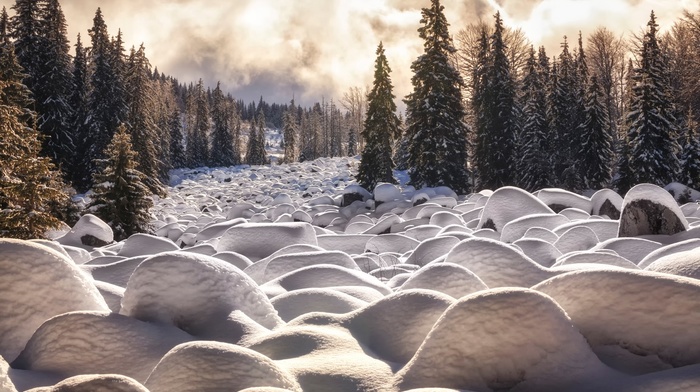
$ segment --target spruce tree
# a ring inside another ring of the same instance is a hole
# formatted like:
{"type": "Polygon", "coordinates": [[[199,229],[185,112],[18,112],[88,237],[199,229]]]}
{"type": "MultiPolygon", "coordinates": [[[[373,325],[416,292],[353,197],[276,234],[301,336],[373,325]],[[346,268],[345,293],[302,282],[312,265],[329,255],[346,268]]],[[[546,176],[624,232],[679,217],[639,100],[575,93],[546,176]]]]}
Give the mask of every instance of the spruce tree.
{"type": "Polygon", "coordinates": [[[260,148],[258,146],[259,140],[257,128],[257,118],[254,116],[251,121],[250,126],[248,137],[248,143],[245,161],[249,165],[258,165],[262,164],[262,159],[259,155],[260,148]]]}
{"type": "Polygon", "coordinates": [[[265,131],[266,125],[266,120],[264,111],[262,109],[258,111],[257,121],[258,127],[258,131],[256,135],[258,139],[256,143],[256,146],[258,150],[256,154],[259,158],[259,164],[270,164],[267,154],[266,149],[266,135],[265,131]]]}
{"type": "Polygon", "coordinates": [[[157,127],[155,120],[154,97],[155,93],[152,81],[150,77],[150,65],[145,54],[145,49],[142,44],[138,50],[132,49],[127,64],[125,77],[126,95],[128,107],[127,118],[128,129],[137,157],[139,170],[144,174],[143,181],[153,194],[164,196],[166,193],[160,181],[160,167],[162,163],[158,158],[160,154],[159,149],[156,145],[160,131],[157,127]]]}
{"type": "Polygon", "coordinates": [[[347,151],[347,155],[352,157],[353,156],[357,155],[357,141],[356,132],[353,128],[349,128],[348,132],[347,151]]]}
{"type": "Polygon", "coordinates": [[[631,148],[629,162],[636,183],[649,183],[664,186],[673,181],[680,169],[680,165],[677,154],[680,149],[676,141],[676,131],[673,105],[669,96],[669,82],[667,72],[667,65],[663,57],[657,38],[657,27],[655,15],[652,11],[639,56],[639,64],[633,76],[634,84],[627,122],[628,126],[627,132],[631,148]]]}
{"type": "Polygon", "coordinates": [[[241,156],[241,125],[242,121],[240,112],[239,112],[237,104],[231,98],[228,109],[232,125],[233,152],[232,161],[232,165],[239,165],[242,163],[241,156]]]}
{"type": "Polygon", "coordinates": [[[630,140],[634,138],[634,134],[629,134],[630,124],[632,124],[627,121],[633,119],[628,115],[631,113],[630,104],[632,102],[634,82],[634,67],[631,58],[628,62],[626,74],[625,91],[623,99],[625,109],[621,118],[620,128],[627,131],[621,135],[617,148],[615,150],[617,156],[613,186],[617,189],[620,194],[624,194],[636,184],[635,179],[635,174],[629,164],[631,151],[630,140]]]}
{"type": "Polygon", "coordinates": [[[209,147],[208,143],[210,123],[209,122],[209,106],[206,92],[204,88],[202,79],[200,79],[195,88],[191,92],[190,96],[191,104],[191,123],[188,132],[187,147],[188,167],[199,167],[207,164],[209,155],[209,147]]]}
{"type": "Polygon", "coordinates": [[[183,144],[184,137],[182,131],[182,123],[180,110],[177,105],[174,105],[170,114],[168,125],[169,125],[170,135],[170,157],[172,168],[184,168],[187,164],[187,158],[183,144]]]}
{"type": "Polygon", "coordinates": [[[682,169],[682,174],[683,182],[689,187],[695,189],[700,189],[700,138],[698,138],[698,129],[697,124],[694,120],[692,112],[689,112],[684,122],[685,134],[685,142],[683,147],[681,159],[682,169]]]}
{"type": "Polygon", "coordinates": [[[10,42],[10,20],[5,7],[3,5],[0,15],[0,45],[4,46],[10,42]]]}
{"type": "Polygon", "coordinates": [[[524,120],[521,143],[522,147],[521,167],[523,187],[527,190],[533,192],[537,190],[552,186],[550,155],[550,130],[547,115],[547,102],[545,74],[549,70],[544,70],[541,61],[542,56],[536,60],[534,48],[531,47],[522,86],[523,92],[522,96],[524,108],[523,110],[524,120]]]}
{"type": "Polygon", "coordinates": [[[30,108],[33,103],[30,97],[31,92],[23,83],[25,75],[15,55],[12,44],[6,43],[0,50],[0,237],[10,237],[26,239],[35,238],[43,238],[48,230],[60,227],[60,222],[54,215],[52,210],[68,206],[69,201],[66,194],[62,191],[63,185],[59,175],[48,158],[40,156],[41,143],[35,127],[36,113],[30,108]]]}
{"type": "Polygon", "coordinates": [[[23,81],[24,85],[32,92],[36,91],[37,76],[39,73],[37,69],[45,59],[40,53],[46,47],[45,42],[41,34],[44,30],[44,24],[41,19],[40,8],[41,3],[36,0],[15,0],[15,4],[11,8],[15,11],[15,15],[10,18],[10,35],[14,39],[15,55],[20,66],[22,67],[25,77],[23,81]]]}
{"type": "Polygon", "coordinates": [[[611,178],[611,163],[613,158],[612,143],[612,130],[608,118],[603,92],[595,75],[593,75],[586,96],[585,114],[584,121],[578,128],[580,142],[576,156],[580,159],[580,175],[584,189],[599,189],[609,186],[611,178]]]}
{"type": "Polygon", "coordinates": [[[375,67],[373,86],[367,97],[368,105],[364,126],[362,133],[365,143],[357,176],[358,183],[367,190],[373,190],[379,182],[397,183],[393,176],[392,145],[393,140],[400,136],[399,121],[395,113],[396,109],[390,75],[391,70],[385,55],[383,44],[380,42],[376,52],[377,56],[375,67]]]}
{"type": "Polygon", "coordinates": [[[421,26],[418,30],[419,35],[424,41],[424,53],[410,66],[414,74],[412,78],[413,92],[408,95],[405,101],[407,106],[407,132],[411,141],[409,174],[413,185],[417,187],[428,186],[447,186],[459,193],[467,193],[469,189],[469,175],[467,167],[468,129],[463,120],[465,114],[462,105],[462,97],[460,87],[463,81],[451,61],[452,54],[456,51],[448,31],[448,24],[443,12],[444,8],[438,0],[431,0],[431,8],[422,8],[421,26]]]}
{"type": "Polygon", "coordinates": [[[105,152],[106,158],[98,161],[100,169],[94,176],[94,194],[88,210],[109,224],[114,232],[115,240],[122,240],[136,233],[149,232],[151,217],[149,210],[153,205],[149,189],[143,182],[144,174],[137,170],[137,154],[132,148],[131,138],[123,124],[118,129],[105,152]]]}
{"type": "Polygon", "coordinates": [[[234,150],[234,144],[231,126],[231,119],[225,97],[218,82],[214,91],[213,91],[211,112],[213,125],[212,134],[212,142],[210,154],[210,161],[212,166],[230,166],[235,165],[234,150]]]}
{"type": "Polygon", "coordinates": [[[89,167],[81,163],[86,163],[80,158],[86,156],[90,146],[89,126],[88,122],[89,114],[89,92],[88,94],[89,82],[88,67],[85,48],[83,48],[80,35],[78,35],[75,47],[75,55],[73,59],[72,76],[72,85],[73,89],[69,100],[72,115],[68,120],[73,130],[75,137],[75,155],[72,160],[72,170],[70,174],[73,186],[78,192],[84,192],[89,189],[91,182],[91,175],[89,171],[89,167]]]}
{"type": "Polygon", "coordinates": [[[285,163],[291,163],[296,161],[296,154],[298,126],[296,116],[296,111],[297,111],[293,98],[289,107],[284,114],[284,129],[283,133],[284,143],[284,159],[285,163]]]}

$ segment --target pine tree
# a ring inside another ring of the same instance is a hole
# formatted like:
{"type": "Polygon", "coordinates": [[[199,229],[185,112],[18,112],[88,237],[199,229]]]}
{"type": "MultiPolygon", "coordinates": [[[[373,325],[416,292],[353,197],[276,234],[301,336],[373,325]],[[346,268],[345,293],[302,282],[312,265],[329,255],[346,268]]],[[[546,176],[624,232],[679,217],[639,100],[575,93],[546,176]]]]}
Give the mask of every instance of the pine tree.
{"type": "Polygon", "coordinates": [[[262,164],[262,158],[258,155],[260,150],[258,146],[259,140],[257,128],[257,118],[254,116],[250,123],[250,127],[248,137],[248,143],[245,161],[249,165],[258,165],[262,164]]]}
{"type": "Polygon", "coordinates": [[[230,116],[233,129],[232,132],[233,144],[233,148],[232,165],[239,165],[242,163],[241,156],[241,125],[242,121],[241,114],[236,103],[231,98],[229,106],[229,116],[230,116]]]}
{"type": "Polygon", "coordinates": [[[413,92],[408,95],[405,101],[407,106],[407,131],[411,141],[410,150],[410,167],[409,174],[413,185],[417,187],[428,186],[447,186],[459,193],[467,193],[469,189],[469,176],[467,168],[468,129],[463,120],[464,112],[460,87],[462,80],[450,59],[455,50],[448,32],[448,25],[439,0],[431,0],[431,7],[422,9],[421,27],[417,30],[424,41],[424,53],[410,66],[414,74],[412,78],[413,92]]]}
{"type": "Polygon", "coordinates": [[[353,156],[357,155],[357,141],[356,132],[353,128],[349,128],[348,132],[347,151],[347,155],[349,156],[353,156]]]}
{"type": "Polygon", "coordinates": [[[154,102],[155,93],[150,75],[150,65],[145,54],[145,49],[142,44],[138,50],[132,49],[128,60],[125,77],[127,105],[128,104],[127,120],[128,128],[136,154],[139,169],[144,175],[143,181],[153,194],[164,196],[166,192],[159,180],[160,176],[160,170],[159,149],[156,145],[160,131],[155,123],[154,102]]]}
{"type": "Polygon", "coordinates": [[[234,157],[234,144],[231,126],[231,119],[225,97],[218,82],[213,92],[211,113],[213,122],[212,139],[212,144],[210,154],[210,161],[213,166],[230,166],[235,165],[236,161],[234,157]]]}
{"type": "Polygon", "coordinates": [[[293,99],[292,99],[289,107],[284,114],[284,129],[283,133],[284,143],[284,161],[287,163],[291,163],[296,161],[296,151],[298,126],[296,116],[296,112],[297,110],[293,99]]]}
{"type": "Polygon", "coordinates": [[[266,125],[266,119],[264,111],[260,110],[257,117],[258,131],[256,135],[258,139],[256,143],[256,146],[258,150],[256,154],[259,158],[259,161],[261,165],[270,163],[267,155],[266,148],[266,135],[265,131],[266,125]]]}
{"type": "Polygon", "coordinates": [[[368,95],[368,107],[362,136],[365,140],[365,146],[363,150],[358,174],[356,178],[359,184],[366,189],[371,190],[380,182],[397,183],[393,176],[392,143],[394,139],[400,136],[399,120],[396,115],[396,106],[394,102],[393,88],[390,77],[391,70],[385,55],[383,44],[380,42],[376,52],[377,58],[375,63],[374,84],[368,95]]]}
{"type": "Polygon", "coordinates": [[[66,194],[62,191],[63,185],[59,175],[48,158],[40,157],[41,144],[38,133],[35,128],[36,113],[30,109],[33,102],[30,97],[31,92],[22,82],[25,76],[14,52],[12,44],[4,44],[0,52],[0,237],[12,237],[26,239],[44,237],[47,230],[59,227],[60,222],[52,213],[54,209],[67,206],[69,202],[66,194]]]}
{"type": "Polygon", "coordinates": [[[663,186],[673,181],[680,168],[677,153],[680,149],[676,141],[676,131],[673,105],[669,96],[669,81],[667,75],[667,66],[662,54],[657,38],[657,26],[654,13],[652,12],[639,57],[640,61],[639,66],[635,69],[633,93],[627,120],[628,128],[628,137],[631,147],[629,164],[637,183],[645,182],[663,186]]]}
{"type": "Polygon", "coordinates": [[[150,223],[151,219],[149,210],[153,205],[148,187],[142,182],[144,174],[137,170],[137,154],[132,148],[131,138],[124,125],[119,127],[105,153],[107,158],[99,161],[100,169],[94,176],[95,185],[93,199],[88,210],[108,223],[114,232],[115,240],[122,240],[136,233],[151,231],[150,223]]]}
{"type": "Polygon", "coordinates": [[[583,187],[587,189],[600,189],[608,186],[611,179],[611,165],[613,153],[612,148],[612,130],[609,123],[603,92],[595,75],[593,75],[587,92],[584,121],[579,127],[578,131],[581,142],[578,146],[577,156],[580,160],[579,164],[581,169],[579,175],[582,180],[583,187]]]}
{"type": "Polygon", "coordinates": [[[15,0],[15,4],[11,8],[15,11],[15,15],[10,18],[10,35],[14,40],[14,45],[15,55],[25,75],[23,82],[26,87],[32,92],[36,91],[37,83],[36,77],[39,73],[37,69],[45,59],[41,54],[41,50],[45,47],[45,42],[41,34],[44,30],[44,24],[41,19],[40,14],[40,2],[36,0],[15,0]]]}
{"type": "Polygon", "coordinates": [[[75,55],[73,60],[72,83],[73,88],[69,100],[72,115],[68,121],[72,127],[75,138],[75,155],[73,158],[71,168],[71,177],[73,186],[78,192],[83,192],[87,191],[91,183],[91,175],[87,166],[79,164],[86,161],[81,160],[81,157],[85,157],[89,148],[90,142],[88,119],[89,117],[89,83],[88,67],[85,49],[83,48],[80,35],[78,35],[75,47],[75,55]]]}
{"type": "Polygon", "coordinates": [[[0,15],[0,45],[4,46],[10,43],[10,20],[5,7],[3,5],[0,15]]]}
{"type": "MultiPolygon", "coordinates": [[[[634,138],[634,134],[630,135],[627,131],[621,135],[616,151],[617,157],[615,175],[613,181],[613,186],[623,195],[636,184],[635,179],[635,175],[629,163],[631,151],[630,140],[634,138]]],[[[621,123],[618,128],[629,131],[631,123],[627,122],[632,118],[628,115],[631,113],[630,104],[632,102],[634,81],[634,67],[631,59],[629,59],[627,67],[626,76],[625,91],[623,101],[625,109],[621,118],[621,123]]]]}
{"type": "Polygon", "coordinates": [[[180,110],[177,105],[174,105],[171,112],[169,121],[170,139],[170,154],[171,164],[173,168],[184,168],[187,164],[187,158],[183,144],[184,137],[182,131],[182,123],[180,110]]]}
{"type": "Polygon", "coordinates": [[[522,86],[523,92],[522,97],[524,104],[524,123],[521,142],[522,148],[521,168],[523,187],[531,192],[551,186],[552,182],[551,176],[550,153],[549,143],[550,139],[550,131],[547,116],[547,99],[544,73],[548,71],[542,69],[541,56],[538,61],[535,57],[535,49],[531,47],[530,54],[527,62],[526,71],[522,86]]]}
{"type": "Polygon", "coordinates": [[[109,37],[106,25],[101,11],[98,7],[93,22],[93,27],[89,31],[92,43],[90,51],[90,61],[91,73],[88,103],[88,129],[86,142],[88,147],[82,163],[87,169],[86,173],[90,174],[96,171],[96,160],[104,158],[104,153],[118,126],[126,120],[126,103],[124,97],[124,91],[123,80],[116,59],[114,46],[109,37]]]}
{"type": "Polygon", "coordinates": [[[191,125],[188,130],[187,148],[188,164],[189,167],[197,167],[204,166],[208,162],[209,150],[208,141],[210,124],[209,121],[209,106],[206,92],[204,88],[202,79],[200,79],[197,85],[191,92],[191,107],[192,113],[191,125]]]}
{"type": "Polygon", "coordinates": [[[682,177],[685,184],[689,187],[695,189],[700,189],[700,138],[698,138],[698,127],[694,119],[692,112],[689,112],[684,122],[685,134],[686,135],[681,157],[682,171],[682,177]]]}

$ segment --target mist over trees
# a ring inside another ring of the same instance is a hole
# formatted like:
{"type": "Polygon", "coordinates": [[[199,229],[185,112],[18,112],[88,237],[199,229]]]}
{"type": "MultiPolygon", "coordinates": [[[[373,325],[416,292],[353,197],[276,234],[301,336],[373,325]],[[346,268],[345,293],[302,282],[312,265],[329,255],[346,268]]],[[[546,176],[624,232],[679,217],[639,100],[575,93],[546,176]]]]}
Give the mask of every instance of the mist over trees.
{"type": "Polygon", "coordinates": [[[661,35],[653,12],[643,32],[618,37],[602,25],[586,38],[579,33],[576,41],[564,37],[558,54],[534,47],[521,30],[506,27],[498,13],[493,19],[451,28],[439,0],[426,1],[417,35],[424,41],[424,53],[413,62],[413,91],[405,98],[406,114],[398,113],[390,90],[358,86],[350,88],[340,97],[325,97],[306,107],[296,104],[293,96],[288,103],[268,103],[262,98],[247,103],[226,93],[220,83],[209,88],[203,80],[182,82],[151,65],[145,45],[125,48],[121,31],[107,26],[101,10],[97,8],[90,29],[71,42],[59,0],[16,0],[10,16],[5,8],[0,15],[0,42],[2,49],[3,144],[20,136],[22,148],[8,148],[2,158],[0,200],[6,230],[29,216],[42,218],[17,236],[39,236],[65,216],[67,193],[99,192],[96,179],[113,149],[108,149],[118,130],[125,129],[119,141],[133,150],[133,165],[149,194],[164,195],[170,170],[184,167],[273,164],[361,154],[364,167],[358,180],[369,189],[383,181],[393,181],[391,169],[408,170],[414,187],[446,185],[461,193],[514,184],[530,191],[556,186],[578,192],[610,186],[623,193],[638,182],[650,182],[662,186],[674,181],[697,187],[700,180],[697,159],[700,155],[697,128],[700,117],[700,15],[687,12],[661,35]],[[276,134],[284,157],[267,156],[271,141],[267,136],[276,134]],[[29,197],[35,190],[17,184],[30,181],[51,190],[36,198],[29,197]],[[31,168],[21,162],[37,162],[31,168]]]}

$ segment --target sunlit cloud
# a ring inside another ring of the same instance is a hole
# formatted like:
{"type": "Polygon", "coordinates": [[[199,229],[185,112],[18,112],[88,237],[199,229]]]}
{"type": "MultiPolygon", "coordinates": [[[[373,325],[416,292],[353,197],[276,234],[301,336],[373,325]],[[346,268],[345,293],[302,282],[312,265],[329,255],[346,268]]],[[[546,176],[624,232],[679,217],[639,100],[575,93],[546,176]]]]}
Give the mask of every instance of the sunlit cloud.
{"type": "MultiPolygon", "coordinates": [[[[184,82],[195,82],[201,77],[211,87],[218,81],[236,97],[249,101],[263,96],[269,102],[288,102],[293,96],[306,105],[322,99],[339,98],[351,87],[369,85],[372,80],[376,46],[383,40],[398,100],[410,92],[411,64],[421,53],[423,44],[418,37],[420,8],[429,5],[429,0],[174,0],[63,0],[62,5],[68,21],[71,43],[80,31],[85,44],[89,45],[88,31],[97,8],[101,7],[110,32],[114,36],[121,27],[127,46],[144,44],[153,65],[184,82]]],[[[656,11],[662,29],[671,25],[685,9],[697,10],[697,0],[531,0],[442,0],[453,35],[465,24],[482,19],[490,23],[496,9],[501,10],[506,24],[522,28],[535,45],[545,45],[550,55],[556,55],[564,34],[573,41],[580,30],[586,35],[601,24],[618,33],[637,31],[645,25],[652,8],[656,11]]],[[[0,0],[0,5],[11,6],[14,0],[0,0]]]]}

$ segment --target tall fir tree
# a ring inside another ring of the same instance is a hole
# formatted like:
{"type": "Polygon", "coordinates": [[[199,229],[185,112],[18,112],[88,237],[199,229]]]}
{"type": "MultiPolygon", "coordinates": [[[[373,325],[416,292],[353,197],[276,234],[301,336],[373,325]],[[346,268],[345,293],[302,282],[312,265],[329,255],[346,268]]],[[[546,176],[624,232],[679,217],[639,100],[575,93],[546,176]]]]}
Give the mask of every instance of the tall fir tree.
{"type": "Polygon", "coordinates": [[[673,104],[669,95],[669,82],[666,62],[661,51],[657,37],[658,28],[655,15],[652,11],[639,56],[639,64],[635,71],[633,78],[634,84],[627,122],[628,139],[631,146],[629,164],[636,183],[649,183],[664,186],[673,181],[678,173],[680,166],[677,154],[680,148],[676,140],[676,130],[673,104]]]}
{"type": "Polygon", "coordinates": [[[86,52],[82,45],[80,33],[78,34],[75,49],[75,55],[73,59],[72,74],[72,85],[73,89],[69,100],[72,115],[68,120],[73,130],[75,137],[75,155],[72,161],[70,177],[74,188],[80,192],[84,192],[89,189],[91,182],[91,178],[89,168],[79,163],[86,163],[80,158],[86,156],[90,146],[89,126],[88,122],[89,114],[89,85],[90,81],[88,71],[86,52]]]}
{"type": "Polygon", "coordinates": [[[256,145],[258,150],[256,154],[260,159],[260,164],[270,164],[267,154],[266,149],[266,119],[264,111],[260,109],[257,116],[258,131],[256,135],[258,139],[256,145]]]}
{"type": "Polygon", "coordinates": [[[393,173],[392,146],[393,141],[400,136],[399,120],[396,115],[396,107],[394,100],[393,87],[390,76],[391,71],[381,41],[376,51],[377,57],[375,63],[374,81],[373,86],[367,97],[368,106],[362,135],[365,141],[365,146],[362,153],[357,180],[360,185],[371,192],[379,182],[396,183],[393,173]]]}
{"type": "Polygon", "coordinates": [[[212,134],[212,142],[210,154],[210,161],[212,166],[231,166],[235,164],[236,160],[234,157],[234,144],[231,126],[231,119],[226,100],[219,83],[213,92],[211,113],[213,125],[212,134]]]}
{"type": "Polygon", "coordinates": [[[552,186],[550,158],[550,131],[547,113],[547,89],[545,76],[549,70],[543,68],[548,65],[542,63],[542,58],[546,59],[546,55],[536,58],[534,48],[531,47],[524,78],[522,84],[522,92],[524,123],[522,133],[521,148],[522,154],[521,159],[522,187],[531,192],[552,186]]]}
{"type": "Polygon", "coordinates": [[[6,7],[3,6],[0,12],[0,45],[4,46],[10,43],[10,19],[7,12],[6,7]]]}
{"type": "Polygon", "coordinates": [[[629,133],[632,117],[630,116],[631,110],[630,105],[632,101],[634,83],[634,68],[632,59],[629,59],[627,67],[624,97],[623,98],[624,108],[623,116],[621,116],[621,125],[618,127],[626,131],[621,135],[617,148],[614,150],[617,154],[615,173],[613,180],[613,186],[623,195],[636,184],[635,179],[635,175],[629,163],[631,151],[630,140],[634,138],[634,134],[629,133]]]}
{"type": "Polygon", "coordinates": [[[700,139],[698,133],[698,127],[691,110],[687,115],[684,122],[685,134],[685,143],[684,143],[681,157],[682,173],[682,179],[685,185],[696,190],[700,189],[700,139]]]}
{"type": "Polygon", "coordinates": [[[296,115],[297,110],[293,99],[292,99],[289,107],[284,114],[284,129],[283,133],[284,141],[284,161],[287,163],[291,163],[296,161],[297,140],[298,127],[296,115]]]}
{"type": "Polygon", "coordinates": [[[241,131],[242,121],[241,114],[236,103],[234,101],[232,96],[229,101],[228,109],[232,128],[233,150],[232,165],[239,165],[242,163],[241,156],[242,155],[241,148],[241,131]]]}
{"type": "Polygon", "coordinates": [[[418,30],[420,38],[424,39],[424,53],[413,62],[411,68],[414,73],[412,78],[413,90],[405,100],[407,107],[407,132],[410,138],[410,165],[409,174],[413,185],[417,187],[428,186],[447,186],[459,193],[469,193],[469,175],[467,167],[468,128],[463,119],[465,115],[464,111],[460,86],[463,82],[458,72],[451,62],[451,55],[456,51],[448,31],[448,24],[443,12],[444,8],[438,0],[431,0],[431,7],[422,9],[421,26],[418,30]]]}
{"type": "Polygon", "coordinates": [[[247,150],[245,160],[248,165],[258,165],[262,164],[262,159],[259,155],[260,149],[258,145],[259,141],[257,126],[257,118],[254,116],[251,121],[249,130],[247,150]]]}
{"type": "Polygon", "coordinates": [[[580,160],[579,162],[581,183],[584,189],[599,189],[609,186],[611,179],[613,154],[612,145],[612,129],[608,121],[605,99],[601,87],[598,82],[596,75],[592,75],[586,96],[585,113],[584,120],[578,128],[579,141],[577,156],[580,160]]]}
{"type": "Polygon", "coordinates": [[[150,232],[151,217],[149,210],[153,205],[149,189],[143,182],[144,174],[137,170],[137,154],[132,148],[131,138],[125,126],[121,124],[105,152],[106,158],[98,161],[101,169],[95,174],[94,184],[95,182],[94,194],[88,210],[108,223],[114,232],[115,240],[122,240],[136,233],[150,232]]]}
{"type": "Polygon", "coordinates": [[[209,115],[209,108],[207,94],[204,89],[203,80],[200,79],[195,88],[191,90],[191,125],[188,130],[187,147],[188,167],[199,167],[207,164],[209,155],[209,144],[208,146],[210,124],[209,115]]]}
{"type": "Polygon", "coordinates": [[[182,122],[180,110],[178,106],[174,105],[171,111],[169,118],[170,144],[169,148],[170,150],[170,154],[171,164],[173,168],[184,168],[187,164],[187,156],[183,144],[184,137],[182,130],[182,122]]]}
{"type": "Polygon", "coordinates": [[[66,207],[70,201],[62,190],[64,186],[58,173],[48,158],[40,156],[41,144],[38,133],[35,128],[36,114],[31,108],[32,104],[31,92],[23,83],[25,75],[14,53],[13,44],[3,44],[0,50],[0,237],[12,237],[25,239],[45,237],[48,230],[60,227],[60,222],[52,212],[57,208],[66,207]]]}
{"type": "Polygon", "coordinates": [[[10,19],[10,36],[14,39],[15,55],[19,63],[23,70],[25,77],[23,81],[24,85],[32,92],[36,91],[37,76],[39,73],[37,69],[45,59],[40,53],[46,46],[42,34],[45,26],[41,18],[40,1],[34,0],[15,0],[15,4],[11,8],[16,12],[10,19]]]}
{"type": "Polygon", "coordinates": [[[152,79],[150,77],[150,65],[145,53],[145,49],[142,44],[138,50],[132,48],[126,67],[125,79],[127,106],[128,104],[127,120],[128,128],[137,158],[139,170],[144,174],[143,182],[153,194],[164,196],[166,192],[160,181],[160,167],[162,163],[159,159],[160,154],[157,145],[160,131],[155,121],[155,104],[154,100],[155,92],[152,79]]]}
{"type": "Polygon", "coordinates": [[[89,183],[92,173],[96,172],[96,160],[104,158],[104,153],[118,126],[126,120],[126,113],[127,107],[124,97],[124,89],[122,76],[119,69],[119,64],[116,63],[114,46],[110,40],[106,24],[99,7],[93,20],[93,27],[89,30],[92,44],[89,57],[90,73],[90,86],[88,100],[88,116],[87,149],[84,156],[83,164],[86,169],[85,173],[89,177],[82,180],[89,183]]]}

